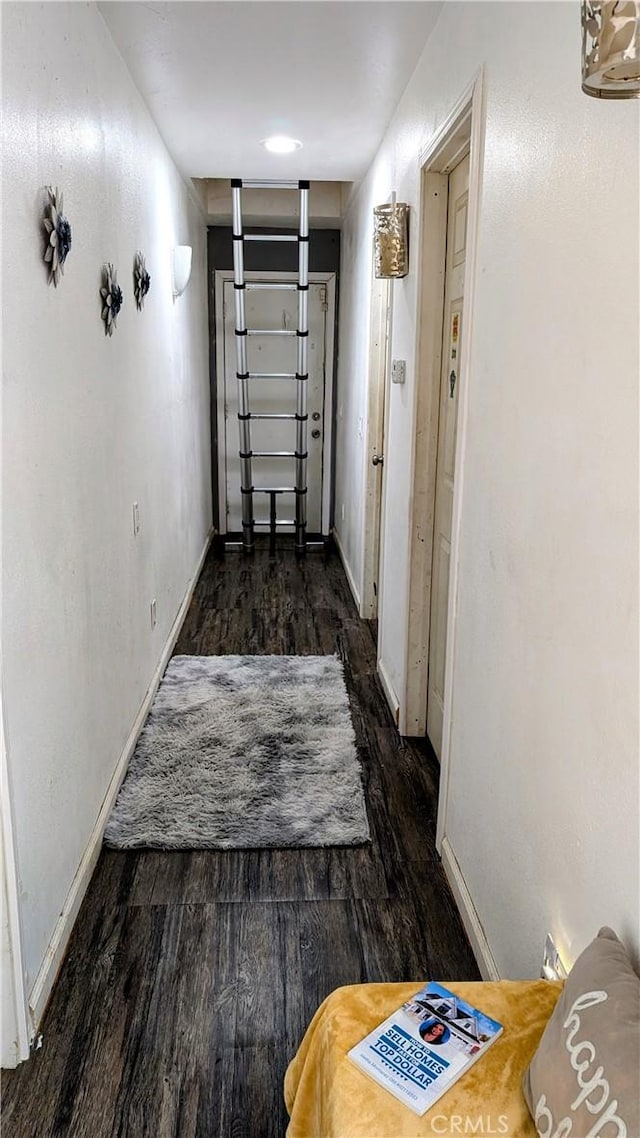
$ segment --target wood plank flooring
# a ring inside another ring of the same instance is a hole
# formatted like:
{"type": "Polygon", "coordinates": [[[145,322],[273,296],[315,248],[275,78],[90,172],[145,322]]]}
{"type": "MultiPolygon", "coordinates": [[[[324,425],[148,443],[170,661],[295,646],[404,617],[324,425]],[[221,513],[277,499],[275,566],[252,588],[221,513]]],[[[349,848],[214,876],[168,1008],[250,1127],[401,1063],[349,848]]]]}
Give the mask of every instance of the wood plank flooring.
{"type": "Polygon", "coordinates": [[[27,1064],[3,1075],[2,1135],[11,1138],[283,1138],[287,1122],[282,1096],[283,1074],[318,1004],[337,985],[369,981],[476,979],[480,977],[434,847],[439,766],[426,742],[399,738],[376,677],[372,627],[358,619],[338,557],[311,552],[301,562],[285,547],[270,559],[265,547],[248,560],[237,550],[207,561],[175,650],[182,654],[253,653],[313,654],[338,653],[343,659],[366,786],[373,843],[357,849],[215,851],[175,853],[102,851],[42,1026],[43,1046],[27,1064]]]}

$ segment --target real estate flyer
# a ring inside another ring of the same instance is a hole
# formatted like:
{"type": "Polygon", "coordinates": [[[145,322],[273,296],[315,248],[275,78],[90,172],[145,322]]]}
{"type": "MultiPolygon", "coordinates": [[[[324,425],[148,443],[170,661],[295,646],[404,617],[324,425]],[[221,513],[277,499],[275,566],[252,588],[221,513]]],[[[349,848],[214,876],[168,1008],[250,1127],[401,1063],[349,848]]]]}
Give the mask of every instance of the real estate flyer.
{"type": "Polygon", "coordinates": [[[438,983],[430,982],[349,1052],[349,1057],[359,1068],[418,1114],[423,1115],[473,1063],[479,1059],[503,1030],[501,1025],[464,1001],[438,983]]]}

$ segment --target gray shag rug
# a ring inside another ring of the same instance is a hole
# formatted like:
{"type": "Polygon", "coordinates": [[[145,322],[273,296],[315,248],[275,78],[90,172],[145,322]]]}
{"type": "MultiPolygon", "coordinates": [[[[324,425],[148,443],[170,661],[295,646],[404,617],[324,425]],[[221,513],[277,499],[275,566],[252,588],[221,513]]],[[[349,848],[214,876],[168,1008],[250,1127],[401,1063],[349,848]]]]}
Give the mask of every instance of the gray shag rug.
{"type": "Polygon", "coordinates": [[[340,659],[332,656],[176,656],[170,661],[133,755],[105,832],[105,844],[115,848],[145,847],[166,849],[314,847],[363,844],[370,838],[354,734],[340,659]]]}

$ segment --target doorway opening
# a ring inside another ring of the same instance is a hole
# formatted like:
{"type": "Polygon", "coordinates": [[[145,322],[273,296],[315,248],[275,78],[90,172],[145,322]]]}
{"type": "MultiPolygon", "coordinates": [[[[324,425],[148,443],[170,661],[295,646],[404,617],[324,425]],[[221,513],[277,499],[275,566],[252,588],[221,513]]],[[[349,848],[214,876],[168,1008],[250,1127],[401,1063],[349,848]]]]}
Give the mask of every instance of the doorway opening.
{"type": "Polygon", "coordinates": [[[419,255],[420,277],[411,510],[409,603],[406,633],[406,691],[400,719],[401,734],[429,736],[442,765],[438,825],[438,843],[443,839],[447,797],[459,546],[469,379],[469,366],[482,157],[482,76],[480,72],[421,154],[421,234],[419,255]]]}
{"type": "MultiPolygon", "coordinates": [[[[333,395],[336,283],[336,274],[332,272],[309,272],[309,279],[308,488],[307,519],[309,540],[329,538],[331,525],[333,442],[333,395]]],[[[238,435],[238,400],[236,372],[233,288],[234,276],[232,270],[216,270],[215,275],[217,471],[219,534],[233,540],[241,535],[241,495],[238,435]]],[[[289,340],[268,336],[270,330],[295,328],[295,292],[260,290],[248,292],[248,315],[256,325],[267,330],[264,337],[254,337],[253,349],[267,372],[295,373],[295,364],[287,357],[276,357],[277,352],[291,350],[289,340]]],[[[285,390],[286,379],[264,379],[254,397],[253,408],[261,417],[255,425],[256,451],[283,452],[291,450],[291,424],[286,413],[292,394],[285,390]]],[[[253,271],[245,274],[247,282],[287,284],[296,280],[289,272],[253,271]]],[[[259,457],[255,461],[258,478],[286,480],[286,459],[271,461],[267,471],[261,472],[259,457]]],[[[283,516],[293,517],[295,510],[293,495],[282,495],[283,516]]],[[[281,534],[294,533],[294,523],[281,528],[281,534]]]]}
{"type": "Polygon", "coordinates": [[[427,682],[426,732],[437,757],[441,757],[444,710],[444,685],[446,657],[453,504],[455,485],[457,418],[458,420],[460,358],[465,337],[464,304],[464,275],[466,258],[469,170],[468,152],[449,173],[447,183],[447,228],[440,386],[438,401],[438,432],[437,436],[433,526],[427,682]]]}

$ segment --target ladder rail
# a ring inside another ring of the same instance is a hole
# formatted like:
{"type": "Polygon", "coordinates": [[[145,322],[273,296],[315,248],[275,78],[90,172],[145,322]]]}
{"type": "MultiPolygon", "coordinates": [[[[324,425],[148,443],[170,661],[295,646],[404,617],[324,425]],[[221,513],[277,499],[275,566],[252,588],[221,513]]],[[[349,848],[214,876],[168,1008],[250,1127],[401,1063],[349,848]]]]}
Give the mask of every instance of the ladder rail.
{"type": "Polygon", "coordinates": [[[300,181],[300,191],[298,293],[296,428],[296,527],[295,547],[298,553],[304,552],[306,541],[307,511],[307,427],[308,339],[309,335],[308,320],[308,306],[309,284],[308,272],[309,240],[308,208],[309,182],[300,181]]]}
{"type": "Polygon", "coordinates": [[[244,277],[241,196],[241,181],[232,180],[233,252],[234,274],[236,373],[238,388],[238,411],[243,540],[244,549],[248,553],[253,551],[254,541],[251,449],[251,436],[247,379],[248,375],[244,277]]]}

